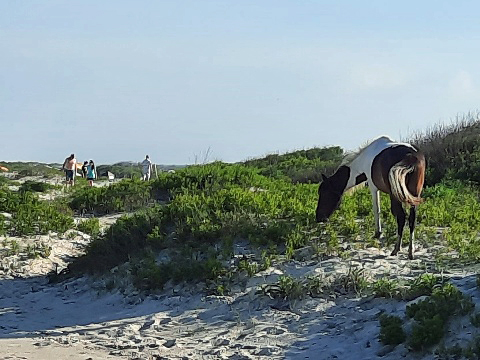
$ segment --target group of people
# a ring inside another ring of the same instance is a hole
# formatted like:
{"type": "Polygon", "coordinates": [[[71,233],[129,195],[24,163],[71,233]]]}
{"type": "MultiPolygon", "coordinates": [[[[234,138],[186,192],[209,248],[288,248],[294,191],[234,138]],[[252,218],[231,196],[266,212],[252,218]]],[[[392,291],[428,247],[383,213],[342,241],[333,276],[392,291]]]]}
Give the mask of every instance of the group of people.
{"type": "MultiPolygon", "coordinates": [[[[62,169],[66,174],[66,183],[73,186],[74,185],[77,168],[77,161],[74,154],[72,154],[66,158],[63,164],[62,169]]],[[[96,169],[93,159],[89,161],[85,161],[81,167],[81,176],[87,179],[90,186],[93,186],[93,181],[97,178],[96,169]]]]}
{"type": "MultiPolygon", "coordinates": [[[[62,169],[66,174],[66,183],[73,186],[74,185],[77,168],[77,161],[74,154],[72,154],[66,158],[63,164],[62,169]]],[[[90,186],[93,186],[93,182],[97,177],[96,168],[93,160],[85,161],[81,167],[81,177],[86,178],[90,186]]],[[[153,166],[148,154],[141,164],[142,166],[142,180],[146,181],[150,180],[152,172],[153,166]]]]}

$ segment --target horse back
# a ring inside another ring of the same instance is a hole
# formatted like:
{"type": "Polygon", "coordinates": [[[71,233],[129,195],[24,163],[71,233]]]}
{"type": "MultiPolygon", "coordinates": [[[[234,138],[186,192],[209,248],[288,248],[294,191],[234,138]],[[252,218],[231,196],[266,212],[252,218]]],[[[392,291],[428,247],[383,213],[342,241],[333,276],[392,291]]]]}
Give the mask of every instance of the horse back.
{"type": "Polygon", "coordinates": [[[391,193],[390,187],[389,174],[391,168],[396,164],[401,162],[406,165],[415,165],[414,171],[407,175],[407,187],[411,194],[415,196],[419,196],[423,188],[425,172],[425,159],[424,155],[413,148],[409,146],[401,145],[387,148],[380,152],[373,160],[371,170],[371,178],[374,185],[381,191],[388,194],[391,193]]]}

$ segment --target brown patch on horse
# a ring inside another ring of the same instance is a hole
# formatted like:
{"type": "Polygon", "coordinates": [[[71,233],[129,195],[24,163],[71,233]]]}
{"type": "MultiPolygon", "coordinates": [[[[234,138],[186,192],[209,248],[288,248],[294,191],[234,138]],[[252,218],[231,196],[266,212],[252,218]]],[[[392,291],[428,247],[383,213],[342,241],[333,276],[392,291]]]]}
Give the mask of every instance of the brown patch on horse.
{"type": "Polygon", "coordinates": [[[379,190],[385,193],[393,195],[399,198],[399,201],[413,205],[417,205],[422,201],[419,197],[423,187],[425,168],[425,158],[422,154],[407,146],[400,145],[394,147],[388,148],[384,150],[374,158],[371,171],[371,177],[374,184],[379,190]],[[403,177],[405,188],[397,189],[392,191],[390,180],[390,172],[392,168],[399,171],[397,176],[403,177]]]}

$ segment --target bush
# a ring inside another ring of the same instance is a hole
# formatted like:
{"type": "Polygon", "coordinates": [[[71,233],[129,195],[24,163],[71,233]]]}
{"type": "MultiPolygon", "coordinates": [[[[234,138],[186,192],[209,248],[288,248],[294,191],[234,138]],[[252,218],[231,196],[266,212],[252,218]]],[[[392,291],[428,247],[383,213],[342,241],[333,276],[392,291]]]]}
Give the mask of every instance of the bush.
{"type": "Polygon", "coordinates": [[[140,211],[131,216],[125,216],[120,218],[103,234],[94,239],[87,247],[85,255],[77,259],[69,266],[71,270],[79,272],[97,273],[106,271],[127,261],[132,256],[138,255],[149,249],[151,242],[148,241],[148,235],[156,228],[162,227],[163,212],[159,207],[156,207],[140,211]]]}
{"type": "Polygon", "coordinates": [[[90,218],[83,220],[77,224],[77,229],[80,231],[90,235],[94,237],[98,236],[100,233],[100,226],[99,219],[97,218],[90,218]]]}
{"type": "Polygon", "coordinates": [[[427,162],[426,185],[434,185],[446,179],[457,179],[479,183],[478,160],[480,157],[480,143],[479,139],[480,131],[480,113],[469,113],[463,116],[458,117],[454,123],[450,125],[438,125],[426,131],[425,135],[421,133],[415,135],[411,141],[425,154],[427,162]]]}
{"type": "Polygon", "coordinates": [[[178,257],[173,261],[157,264],[153,256],[148,255],[141,260],[132,264],[131,269],[131,273],[133,276],[134,285],[138,288],[144,290],[152,290],[163,289],[164,285],[170,280],[174,283],[179,283],[184,281],[189,282],[196,282],[214,279],[222,272],[223,266],[214,256],[203,260],[196,260],[189,258],[184,258],[178,257]]]}
{"type": "MultiPolygon", "coordinates": [[[[44,201],[40,201],[34,193],[28,192],[17,193],[4,189],[0,189],[0,211],[13,214],[8,227],[8,234],[20,236],[25,235],[45,234],[51,231],[62,233],[73,227],[73,219],[69,216],[58,211],[54,205],[44,201]]],[[[7,228],[4,225],[4,230],[7,228]]]]}
{"type": "Polygon", "coordinates": [[[383,278],[378,280],[373,283],[373,292],[377,298],[378,297],[392,298],[397,296],[399,292],[399,287],[398,283],[394,281],[387,278],[383,278]]]}
{"type": "Polygon", "coordinates": [[[407,306],[406,315],[416,321],[412,328],[412,333],[409,340],[409,345],[415,350],[419,350],[438,343],[444,334],[447,321],[450,317],[457,315],[465,315],[473,311],[475,306],[470,298],[461,293],[454,285],[448,283],[440,287],[434,289],[431,296],[414,304],[407,306]]]}
{"type": "Polygon", "coordinates": [[[331,174],[339,165],[343,156],[343,150],[339,147],[326,147],[322,148],[314,148],[306,150],[301,150],[281,155],[275,154],[268,155],[264,158],[248,160],[243,164],[260,169],[260,174],[269,177],[281,179],[288,179],[294,183],[319,183],[321,179],[321,173],[331,174]]]}
{"type": "Polygon", "coordinates": [[[21,184],[20,188],[19,189],[20,192],[28,192],[26,191],[35,192],[42,192],[42,193],[52,189],[56,187],[46,182],[41,182],[29,180],[21,184]]]}
{"type": "Polygon", "coordinates": [[[71,197],[70,204],[71,209],[81,212],[92,212],[99,215],[116,212],[132,211],[146,206],[152,198],[151,194],[151,190],[147,182],[144,182],[137,179],[126,179],[110,186],[104,187],[84,187],[76,188],[71,197]]]}
{"type": "Polygon", "coordinates": [[[379,319],[381,328],[379,338],[382,343],[386,345],[397,345],[404,342],[406,338],[406,335],[403,329],[402,324],[403,322],[401,318],[397,316],[382,314],[379,319]]]}

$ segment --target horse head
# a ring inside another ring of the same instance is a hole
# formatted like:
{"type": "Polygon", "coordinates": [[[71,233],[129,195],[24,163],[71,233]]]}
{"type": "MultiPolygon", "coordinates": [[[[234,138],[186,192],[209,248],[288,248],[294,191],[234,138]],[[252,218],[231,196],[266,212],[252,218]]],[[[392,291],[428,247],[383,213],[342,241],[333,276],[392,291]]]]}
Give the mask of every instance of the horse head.
{"type": "Polygon", "coordinates": [[[316,210],[316,221],[321,222],[326,221],[338,207],[339,207],[343,191],[343,189],[339,189],[338,182],[333,177],[328,177],[322,174],[323,181],[320,183],[318,192],[319,196],[318,202],[316,210]]]}

